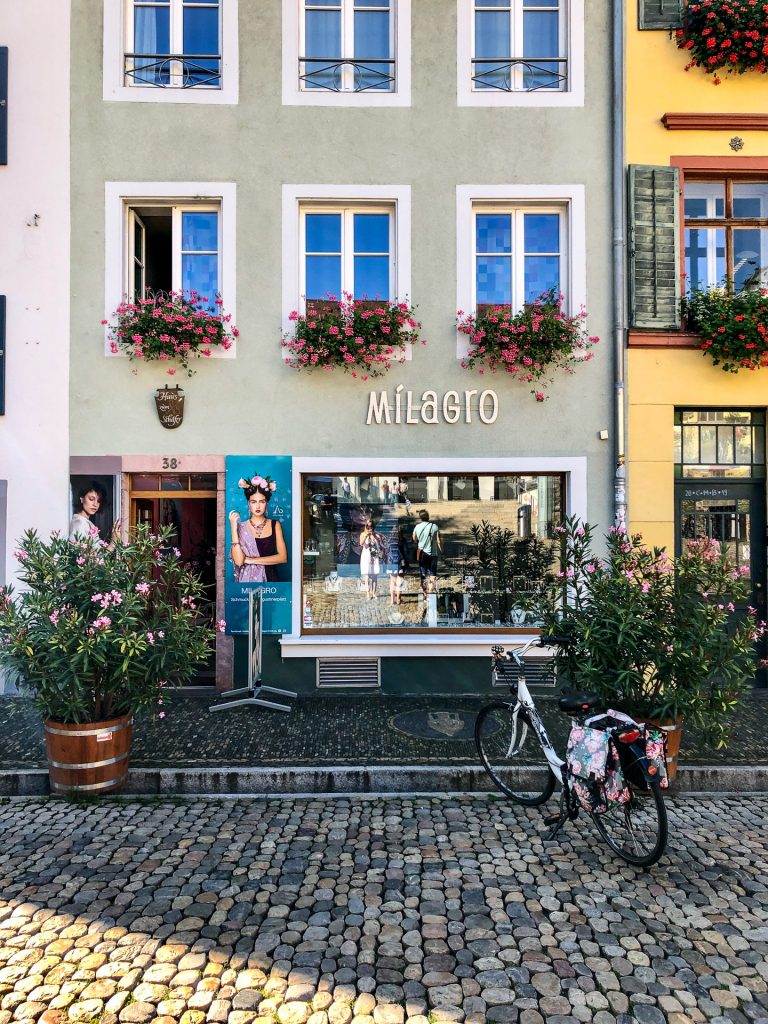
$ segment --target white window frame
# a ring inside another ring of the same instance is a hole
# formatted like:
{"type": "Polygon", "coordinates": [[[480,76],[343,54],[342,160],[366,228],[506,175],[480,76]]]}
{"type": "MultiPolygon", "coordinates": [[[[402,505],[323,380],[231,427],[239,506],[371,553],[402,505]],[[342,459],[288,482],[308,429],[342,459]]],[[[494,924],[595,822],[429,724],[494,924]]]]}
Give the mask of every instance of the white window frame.
{"type": "Polygon", "coordinates": [[[585,53],[584,22],[584,0],[560,0],[560,31],[561,51],[567,59],[568,78],[566,90],[545,90],[504,92],[496,90],[475,88],[472,79],[472,59],[474,52],[474,0],[457,0],[457,106],[502,107],[510,106],[527,107],[584,107],[584,75],[585,53]]]}
{"type": "MultiPolygon", "coordinates": [[[[340,57],[347,60],[354,60],[355,0],[335,0],[341,9],[341,38],[342,50],[340,57]]],[[[397,0],[388,0],[390,47],[390,53],[394,62],[394,87],[389,92],[397,91],[397,47],[396,43],[397,9],[397,0]]],[[[300,0],[299,27],[299,43],[300,55],[306,55],[306,6],[313,6],[312,0],[300,0]]],[[[341,71],[342,91],[346,93],[354,92],[354,69],[350,66],[344,66],[341,71]]],[[[299,89],[312,92],[321,91],[309,89],[300,82],[299,89]]]]}
{"type": "MultiPolygon", "coordinates": [[[[587,307],[585,186],[581,184],[553,185],[510,185],[457,185],[457,308],[467,313],[475,310],[476,281],[475,212],[481,207],[485,210],[504,210],[519,209],[524,212],[548,212],[555,210],[561,213],[561,291],[566,297],[565,304],[570,313],[578,313],[582,306],[587,307]]],[[[464,332],[457,332],[457,358],[464,359],[469,352],[469,340],[464,332]]]]}
{"type": "MultiPolygon", "coordinates": [[[[400,301],[411,298],[411,189],[409,185],[393,186],[326,185],[284,185],[282,191],[282,264],[283,268],[282,301],[283,332],[291,332],[293,325],[289,318],[291,311],[304,309],[304,293],[305,256],[303,216],[307,212],[332,212],[343,208],[358,212],[391,212],[390,231],[391,243],[390,299],[400,301]]],[[[351,250],[346,255],[351,259],[351,250]]]]}
{"type": "MultiPolygon", "coordinates": [[[[316,473],[335,476],[376,475],[388,477],[453,474],[513,474],[560,473],[566,476],[566,513],[587,519],[587,457],[453,458],[336,458],[332,457],[293,457],[292,484],[294,523],[302,522],[302,475],[316,473]]],[[[385,656],[390,657],[425,657],[432,656],[486,657],[492,644],[520,645],[534,635],[505,634],[500,631],[486,634],[429,634],[365,635],[352,632],[323,635],[301,635],[303,606],[301,600],[302,572],[294,571],[291,587],[292,597],[292,633],[280,638],[281,656],[291,658],[328,656],[332,651],[340,656],[355,657],[385,656]]],[[[292,536],[291,565],[300,567],[303,563],[302,530],[295,529],[292,536]]]]}
{"type": "Polygon", "coordinates": [[[390,294],[382,297],[389,301],[394,298],[393,290],[396,283],[396,227],[397,211],[394,203],[385,204],[377,203],[358,203],[340,204],[333,202],[326,205],[315,202],[300,203],[300,282],[301,311],[305,308],[306,282],[306,218],[308,214],[341,214],[341,292],[354,293],[354,215],[358,213],[389,214],[389,252],[385,254],[367,253],[363,255],[388,255],[390,294]]]}
{"type": "MultiPolygon", "coordinates": [[[[220,283],[223,265],[221,244],[222,238],[221,203],[198,203],[187,201],[170,203],[160,200],[147,201],[142,200],[138,202],[126,202],[127,225],[126,292],[129,296],[135,294],[136,288],[135,274],[137,262],[136,258],[134,225],[136,220],[142,220],[136,212],[137,205],[144,208],[154,206],[171,209],[172,291],[182,291],[182,266],[184,253],[182,249],[182,215],[187,212],[216,212],[218,216],[217,262],[218,266],[218,279],[220,283]]],[[[140,258],[144,271],[146,268],[146,247],[144,238],[143,251],[140,258]]],[[[200,253],[208,252],[200,249],[200,253]]]]}
{"type": "MultiPolygon", "coordinates": [[[[372,107],[409,107],[411,103],[411,0],[390,0],[393,41],[392,55],[395,61],[395,87],[393,91],[383,92],[372,91],[356,92],[350,90],[336,93],[318,89],[314,90],[302,88],[299,78],[299,57],[303,54],[304,32],[304,0],[282,0],[282,101],[285,105],[372,107]]],[[[344,39],[344,50],[353,45],[346,37],[351,33],[352,18],[348,16],[344,39]]]]}
{"type": "MultiPolygon", "coordinates": [[[[172,230],[179,243],[173,250],[172,273],[175,281],[181,278],[181,214],[184,209],[215,209],[219,211],[219,280],[224,312],[231,315],[233,324],[237,322],[236,301],[236,203],[237,185],[229,182],[105,182],[105,320],[111,320],[118,305],[129,290],[133,277],[133,236],[130,212],[137,207],[154,205],[175,208],[176,222],[172,230]]],[[[236,338],[228,351],[213,351],[214,358],[235,358],[238,344],[236,338]]],[[[104,352],[106,356],[115,357],[110,351],[108,334],[105,330],[104,352]]]]}
{"type": "MultiPolygon", "coordinates": [[[[237,104],[239,99],[238,14],[238,0],[220,0],[221,86],[217,88],[196,86],[191,88],[170,87],[164,88],[148,85],[125,85],[124,54],[132,51],[130,44],[133,37],[132,0],[103,0],[103,97],[104,101],[215,104],[237,104]]],[[[172,23],[181,21],[181,0],[177,8],[172,6],[171,13],[172,23]]]]}

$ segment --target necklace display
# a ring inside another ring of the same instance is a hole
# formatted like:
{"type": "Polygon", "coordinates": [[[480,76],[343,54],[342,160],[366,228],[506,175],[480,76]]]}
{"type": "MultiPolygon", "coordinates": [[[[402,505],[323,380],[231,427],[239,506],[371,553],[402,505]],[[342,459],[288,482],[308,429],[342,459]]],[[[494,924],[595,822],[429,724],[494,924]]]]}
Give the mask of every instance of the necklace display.
{"type": "Polygon", "coordinates": [[[254,533],[257,538],[261,537],[267,523],[267,519],[265,517],[257,528],[252,519],[249,520],[252,529],[254,533]]]}

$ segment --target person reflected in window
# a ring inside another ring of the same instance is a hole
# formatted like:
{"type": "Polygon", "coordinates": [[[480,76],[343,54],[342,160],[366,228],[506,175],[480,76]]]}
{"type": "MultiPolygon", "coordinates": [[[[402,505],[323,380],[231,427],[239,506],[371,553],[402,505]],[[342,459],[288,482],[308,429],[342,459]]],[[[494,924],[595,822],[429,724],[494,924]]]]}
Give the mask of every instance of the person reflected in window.
{"type": "Polygon", "coordinates": [[[423,509],[418,512],[420,521],[413,530],[412,539],[417,546],[417,558],[421,580],[421,587],[425,594],[434,590],[434,577],[437,571],[438,553],[443,555],[443,547],[439,529],[436,523],[430,520],[429,512],[423,509]]]}
{"type": "Polygon", "coordinates": [[[361,550],[360,561],[360,572],[365,586],[366,600],[377,599],[378,577],[381,571],[381,563],[385,555],[385,548],[383,536],[375,531],[373,521],[369,518],[365,523],[364,528],[360,535],[359,540],[361,550]]]}
{"type": "MultiPolygon", "coordinates": [[[[97,482],[92,481],[79,490],[77,496],[77,508],[70,521],[68,535],[69,541],[77,541],[91,539],[99,539],[100,535],[99,528],[92,521],[92,517],[98,513],[105,499],[104,491],[97,482]]],[[[110,541],[106,546],[109,550],[113,550],[120,534],[120,519],[114,522],[112,529],[110,541]]]]}
{"type": "Polygon", "coordinates": [[[238,582],[274,582],[278,579],[277,565],[287,563],[287,549],[281,525],[277,520],[268,519],[266,513],[269,502],[276,488],[276,483],[269,478],[256,475],[249,481],[241,479],[239,484],[248,503],[249,518],[243,522],[235,509],[229,513],[231,537],[230,556],[235,568],[235,577],[238,582]]]}

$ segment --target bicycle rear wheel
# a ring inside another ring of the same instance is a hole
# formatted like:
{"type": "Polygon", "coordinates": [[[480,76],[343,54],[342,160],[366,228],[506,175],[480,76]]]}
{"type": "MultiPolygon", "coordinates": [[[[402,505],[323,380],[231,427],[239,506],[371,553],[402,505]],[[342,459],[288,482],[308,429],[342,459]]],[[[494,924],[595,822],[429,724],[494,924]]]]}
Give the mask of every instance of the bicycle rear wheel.
{"type": "Polygon", "coordinates": [[[632,788],[630,801],[625,804],[611,803],[605,813],[592,815],[596,828],[608,846],[628,863],[642,867],[650,866],[658,861],[666,848],[668,833],[667,815],[663,797],[658,783],[652,783],[647,790],[632,788]]]}
{"type": "Polygon", "coordinates": [[[484,768],[498,789],[515,801],[528,806],[536,806],[546,801],[554,792],[555,780],[545,755],[539,738],[531,724],[528,714],[520,708],[515,719],[512,706],[498,702],[484,707],[478,715],[475,724],[475,742],[484,768]]]}

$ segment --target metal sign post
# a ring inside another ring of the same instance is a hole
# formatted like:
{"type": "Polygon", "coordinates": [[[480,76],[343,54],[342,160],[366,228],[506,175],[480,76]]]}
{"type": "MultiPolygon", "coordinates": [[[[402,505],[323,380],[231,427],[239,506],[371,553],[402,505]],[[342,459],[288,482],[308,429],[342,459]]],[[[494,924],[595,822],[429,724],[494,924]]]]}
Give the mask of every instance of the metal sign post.
{"type": "Polygon", "coordinates": [[[263,698],[261,694],[272,694],[284,697],[297,697],[296,692],[263,685],[262,679],[262,592],[255,589],[249,592],[248,633],[248,649],[249,653],[248,670],[248,686],[228,691],[222,695],[224,702],[210,707],[208,711],[215,712],[245,705],[255,705],[274,710],[289,712],[292,706],[263,698]]]}

